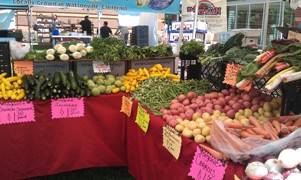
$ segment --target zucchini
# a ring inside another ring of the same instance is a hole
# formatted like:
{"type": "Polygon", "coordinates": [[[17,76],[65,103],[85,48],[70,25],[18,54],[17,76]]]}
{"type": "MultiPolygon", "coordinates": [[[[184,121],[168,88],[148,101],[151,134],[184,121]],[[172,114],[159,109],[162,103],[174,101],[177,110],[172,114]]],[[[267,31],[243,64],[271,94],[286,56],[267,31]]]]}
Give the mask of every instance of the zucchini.
{"type": "Polygon", "coordinates": [[[34,96],[35,100],[40,100],[41,98],[41,88],[42,86],[46,81],[45,77],[44,77],[40,79],[39,78],[36,89],[35,90],[35,98],[34,96]]]}
{"type": "Polygon", "coordinates": [[[67,77],[65,73],[61,71],[59,72],[62,84],[62,85],[66,87],[67,83],[67,77]]]}
{"type": "Polygon", "coordinates": [[[76,90],[77,88],[77,84],[75,79],[74,72],[73,71],[69,71],[69,78],[71,86],[71,89],[76,90]]]}
{"type": "Polygon", "coordinates": [[[22,80],[22,84],[24,89],[27,90],[29,89],[29,83],[27,79],[27,76],[25,75],[23,75],[21,79],[22,80]]]}
{"type": "Polygon", "coordinates": [[[55,84],[59,84],[61,80],[60,75],[60,73],[59,72],[55,72],[54,75],[54,82],[55,84]]]}

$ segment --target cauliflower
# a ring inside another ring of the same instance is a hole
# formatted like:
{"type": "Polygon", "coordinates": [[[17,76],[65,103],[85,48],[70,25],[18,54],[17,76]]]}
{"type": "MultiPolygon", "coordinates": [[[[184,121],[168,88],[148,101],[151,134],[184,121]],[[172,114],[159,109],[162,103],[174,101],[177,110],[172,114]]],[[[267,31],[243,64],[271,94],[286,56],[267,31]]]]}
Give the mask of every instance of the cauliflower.
{"type": "Polygon", "coordinates": [[[72,56],[74,59],[78,59],[82,58],[82,54],[79,52],[76,52],[72,53],[72,56]]]}
{"type": "Polygon", "coordinates": [[[55,50],[58,50],[61,46],[62,48],[62,44],[56,44],[54,47],[55,50]]]}
{"type": "Polygon", "coordinates": [[[84,44],[80,43],[77,43],[76,46],[78,51],[81,51],[82,49],[86,49],[85,48],[84,44]]]}
{"type": "Polygon", "coordinates": [[[87,51],[83,49],[80,51],[80,52],[83,57],[85,57],[87,55],[87,51]]]}
{"type": "Polygon", "coordinates": [[[77,47],[74,45],[70,45],[68,49],[70,50],[68,51],[75,53],[73,52],[77,52],[77,47]]]}
{"type": "Polygon", "coordinates": [[[68,61],[69,60],[69,56],[66,54],[61,54],[60,56],[60,60],[64,61],[68,61]]]}
{"type": "Polygon", "coordinates": [[[86,50],[88,54],[89,53],[90,53],[94,51],[94,48],[91,46],[87,46],[86,50]]]}
{"type": "Polygon", "coordinates": [[[65,54],[66,52],[66,48],[62,46],[63,47],[61,47],[57,50],[59,54],[65,54]]]}
{"type": "Polygon", "coordinates": [[[49,54],[54,55],[55,54],[55,50],[53,49],[48,49],[46,52],[47,56],[49,54]]]}
{"type": "Polygon", "coordinates": [[[47,54],[46,57],[47,60],[51,61],[55,59],[54,55],[52,54],[47,54]]]}

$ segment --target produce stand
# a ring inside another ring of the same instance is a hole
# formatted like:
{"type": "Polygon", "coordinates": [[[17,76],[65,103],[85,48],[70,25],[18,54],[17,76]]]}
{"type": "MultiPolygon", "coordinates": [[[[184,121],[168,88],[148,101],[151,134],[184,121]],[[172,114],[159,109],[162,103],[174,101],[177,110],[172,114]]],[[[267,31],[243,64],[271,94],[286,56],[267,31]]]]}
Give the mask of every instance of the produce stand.
{"type": "Polygon", "coordinates": [[[283,105],[281,109],[281,113],[282,115],[286,115],[290,114],[290,112],[297,114],[301,113],[301,98],[300,94],[301,82],[300,80],[298,81],[296,81],[288,83],[283,83],[280,87],[282,94],[282,99],[283,105]]]}
{"type": "Polygon", "coordinates": [[[93,37],[92,36],[82,35],[74,35],[70,36],[56,35],[52,35],[53,42],[52,40],[52,42],[53,46],[58,43],[61,42],[75,40],[82,40],[87,39],[92,40],[93,37]]]}

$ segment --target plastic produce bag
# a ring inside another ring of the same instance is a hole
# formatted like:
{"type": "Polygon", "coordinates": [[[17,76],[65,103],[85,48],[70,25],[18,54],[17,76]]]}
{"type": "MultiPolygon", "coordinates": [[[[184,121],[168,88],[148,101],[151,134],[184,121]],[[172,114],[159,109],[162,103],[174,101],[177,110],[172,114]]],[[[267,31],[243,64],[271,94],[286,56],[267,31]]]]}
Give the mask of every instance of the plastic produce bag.
{"type": "Polygon", "coordinates": [[[248,159],[253,156],[258,157],[262,157],[268,155],[273,155],[278,153],[282,150],[286,148],[294,148],[301,147],[301,128],[300,128],[293,132],[288,136],[284,138],[274,141],[263,139],[256,138],[252,137],[252,138],[241,139],[227,132],[224,127],[223,122],[218,120],[213,122],[210,135],[211,135],[211,144],[215,149],[220,151],[229,157],[232,161],[237,162],[241,162],[248,159]]]}
{"type": "Polygon", "coordinates": [[[24,59],[24,58],[26,55],[30,50],[30,45],[27,43],[21,43],[17,41],[9,41],[10,50],[11,58],[15,60],[19,60],[24,59]]]}

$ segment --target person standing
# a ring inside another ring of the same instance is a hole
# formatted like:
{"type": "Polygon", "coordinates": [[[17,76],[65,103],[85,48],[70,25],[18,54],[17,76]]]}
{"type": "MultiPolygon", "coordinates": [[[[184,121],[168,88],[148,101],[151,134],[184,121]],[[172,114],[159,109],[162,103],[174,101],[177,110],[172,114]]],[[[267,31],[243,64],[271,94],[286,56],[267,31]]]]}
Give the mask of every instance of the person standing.
{"type": "Polygon", "coordinates": [[[120,34],[122,38],[122,39],[127,46],[129,32],[128,29],[128,27],[126,26],[120,26],[119,24],[117,31],[116,30],[115,35],[119,35],[120,34]]]}
{"type": "Polygon", "coordinates": [[[92,35],[92,25],[91,21],[90,21],[88,16],[85,16],[84,20],[81,21],[80,24],[82,28],[82,33],[85,33],[85,31],[87,35],[92,35]]]}
{"type": "Polygon", "coordinates": [[[104,21],[104,23],[102,27],[100,29],[101,38],[106,38],[110,36],[111,34],[112,36],[112,31],[110,27],[108,27],[108,22],[106,21],[104,21]]]}

